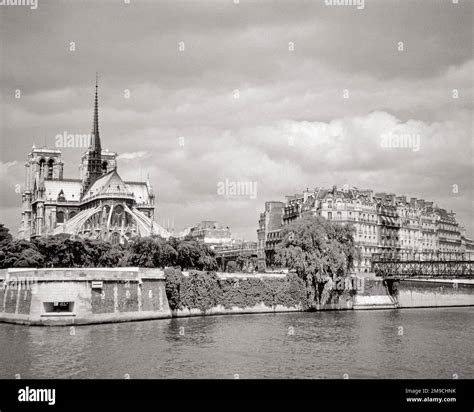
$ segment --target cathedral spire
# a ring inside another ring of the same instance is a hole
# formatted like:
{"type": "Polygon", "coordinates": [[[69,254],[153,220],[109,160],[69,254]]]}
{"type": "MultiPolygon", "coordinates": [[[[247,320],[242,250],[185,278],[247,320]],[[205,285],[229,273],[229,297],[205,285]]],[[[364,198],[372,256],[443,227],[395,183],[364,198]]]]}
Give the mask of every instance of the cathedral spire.
{"type": "Polygon", "coordinates": [[[87,177],[84,183],[83,194],[85,194],[87,190],[102,174],[102,154],[100,137],[99,132],[98,103],[98,74],[96,73],[95,95],[93,124],[91,138],[91,144],[90,144],[87,156],[87,177]]]}
{"type": "Polygon", "coordinates": [[[93,150],[98,150],[100,154],[101,148],[101,146],[99,130],[99,125],[98,102],[98,74],[96,71],[95,99],[94,106],[94,113],[92,133],[92,140],[91,145],[93,150]]]}

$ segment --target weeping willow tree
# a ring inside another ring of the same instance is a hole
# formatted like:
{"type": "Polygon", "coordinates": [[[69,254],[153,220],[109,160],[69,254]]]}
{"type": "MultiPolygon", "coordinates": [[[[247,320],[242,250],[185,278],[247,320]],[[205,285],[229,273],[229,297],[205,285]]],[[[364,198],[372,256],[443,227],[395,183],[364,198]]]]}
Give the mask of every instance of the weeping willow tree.
{"type": "Polygon", "coordinates": [[[355,228],[350,225],[343,225],[332,223],[321,217],[315,216],[308,216],[293,222],[282,229],[282,241],[276,246],[276,263],[296,271],[297,275],[304,280],[306,287],[309,302],[314,306],[325,303],[329,297],[333,280],[347,277],[354,266],[354,261],[359,258],[359,252],[355,245],[354,236],[355,228]]]}

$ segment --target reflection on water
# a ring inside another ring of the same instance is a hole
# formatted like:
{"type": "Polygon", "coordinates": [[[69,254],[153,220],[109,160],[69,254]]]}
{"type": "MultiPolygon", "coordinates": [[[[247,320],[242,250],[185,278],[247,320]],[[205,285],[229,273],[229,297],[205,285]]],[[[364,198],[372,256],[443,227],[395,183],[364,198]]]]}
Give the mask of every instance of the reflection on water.
{"type": "Polygon", "coordinates": [[[471,355],[474,332],[472,308],[299,313],[202,317],[74,327],[74,334],[69,327],[29,327],[17,325],[0,324],[0,378],[13,378],[18,373],[23,378],[122,378],[126,373],[132,378],[233,378],[236,373],[242,378],[342,378],[345,373],[351,378],[451,378],[455,373],[461,378],[474,378],[474,367],[471,355]]]}

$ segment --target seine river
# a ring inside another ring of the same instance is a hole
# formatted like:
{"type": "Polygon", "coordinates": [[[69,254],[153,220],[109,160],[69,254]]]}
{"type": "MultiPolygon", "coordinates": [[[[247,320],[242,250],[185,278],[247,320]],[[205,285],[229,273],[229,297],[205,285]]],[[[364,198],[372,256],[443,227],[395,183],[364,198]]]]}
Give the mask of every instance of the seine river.
{"type": "Polygon", "coordinates": [[[79,326],[73,331],[67,327],[28,327],[16,325],[0,324],[0,378],[14,378],[17,373],[24,378],[236,378],[319,378],[452,378],[454,373],[460,378],[474,378],[472,343],[474,339],[474,309],[469,308],[299,313],[222,316],[173,319],[102,325],[79,326]]]}

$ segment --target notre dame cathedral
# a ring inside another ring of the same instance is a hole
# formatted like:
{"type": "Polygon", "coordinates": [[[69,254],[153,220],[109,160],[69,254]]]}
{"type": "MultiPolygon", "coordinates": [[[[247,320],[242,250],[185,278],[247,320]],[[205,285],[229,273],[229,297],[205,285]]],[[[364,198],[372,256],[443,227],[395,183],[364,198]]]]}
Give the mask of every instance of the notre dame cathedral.
{"type": "Polygon", "coordinates": [[[130,239],[137,236],[159,235],[165,238],[169,237],[169,233],[154,221],[155,198],[150,182],[131,182],[122,180],[117,170],[117,153],[102,150],[99,131],[98,108],[98,86],[96,81],[93,124],[89,148],[81,157],[80,179],[63,178],[63,163],[60,150],[54,149],[32,147],[25,164],[26,172],[25,188],[22,194],[22,216],[18,237],[25,239],[62,233],[83,237],[100,238],[115,243],[125,243],[130,239]]]}

